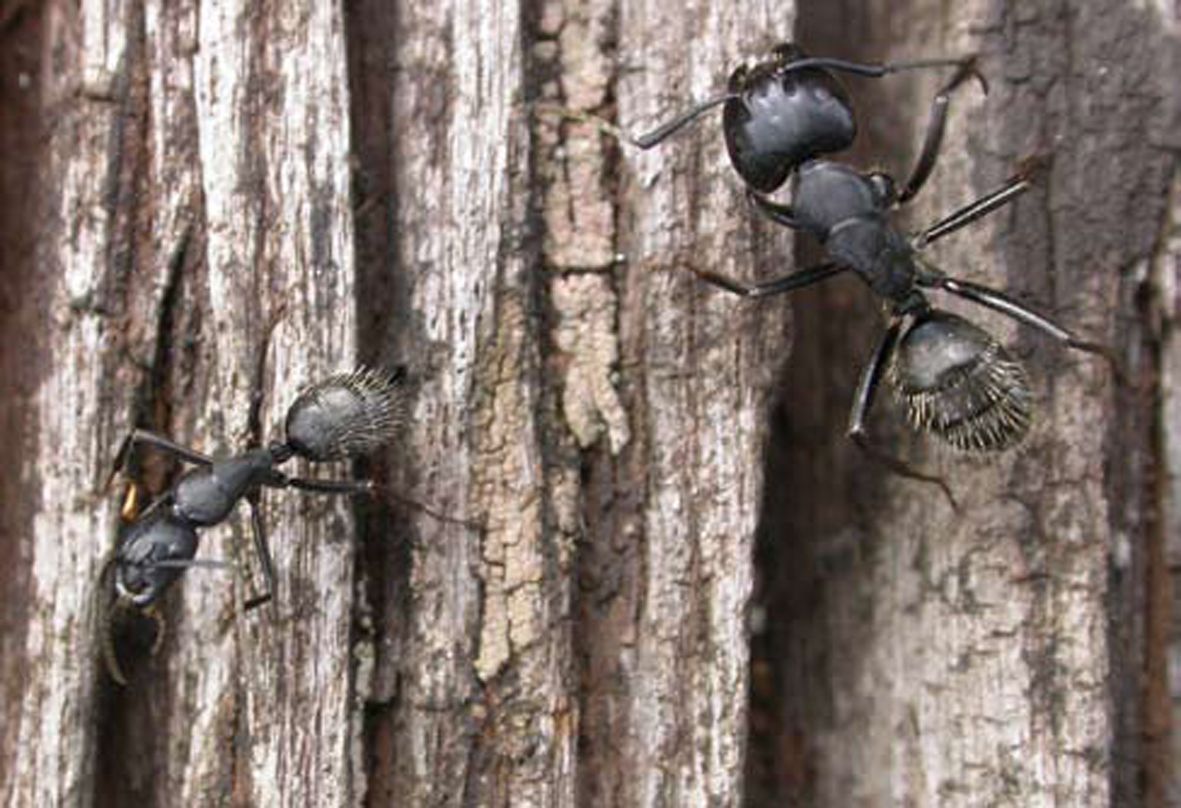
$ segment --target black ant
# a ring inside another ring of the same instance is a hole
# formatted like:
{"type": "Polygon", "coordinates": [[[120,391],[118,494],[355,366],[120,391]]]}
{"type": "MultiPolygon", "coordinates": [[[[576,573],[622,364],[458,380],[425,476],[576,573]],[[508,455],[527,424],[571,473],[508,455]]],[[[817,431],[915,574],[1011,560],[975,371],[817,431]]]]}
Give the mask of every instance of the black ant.
{"type": "MultiPolygon", "coordinates": [[[[133,519],[103,570],[113,572],[116,608],[137,610],[159,619],[152,606],[189,567],[226,565],[222,562],[196,559],[198,530],[225,522],[241,499],[250,505],[254,547],[267,589],[249,598],[242,607],[248,611],[271,600],[275,587],[273,564],[261,515],[261,495],[263,488],[290,488],[324,494],[366,494],[373,489],[367,480],[330,480],[290,477],[276,467],[296,456],[315,462],[344,460],[368,454],[387,441],[402,419],[401,370],[391,375],[364,369],[329,377],[304,389],[286,412],[285,441],[216,460],[152,432],[134,428],[118,450],[111,479],[126,466],[135,446],[149,445],[197,466],[133,519]]],[[[117,663],[109,618],[104,626],[103,651],[111,677],[122,684],[126,681],[117,663]]]]}
{"type": "Polygon", "coordinates": [[[793,43],[778,45],[767,59],[732,72],[727,93],[699,104],[647,134],[627,139],[640,148],[649,149],[714,107],[723,104],[723,130],[731,162],[748,187],[748,197],[762,214],[783,226],[809,233],[823,244],[832,260],[771,280],[750,285],[709,270],[691,269],[704,280],[737,295],[760,297],[789,292],[852,269],[889,305],[890,322],[860,377],[847,432],[864,449],[902,475],[939,484],[954,504],[946,484],[872,448],[866,439],[865,422],[886,370],[916,427],[929,430],[959,449],[1001,451],[1017,443],[1027,433],[1032,413],[1032,395],[1024,368],[991,335],[967,320],[931,306],[922,290],[944,290],[1037,328],[1071,348],[1103,355],[1115,366],[1115,360],[1104,346],[1087,342],[997,290],[949,277],[920,256],[926,246],[1003,206],[1028,189],[1041,161],[1028,161],[1006,184],[908,238],[888,221],[888,212],[915,197],[932,172],[941,146],[951,91],[973,76],[988,90],[973,57],[870,65],[808,56],[793,43]],[[891,176],[882,172],[863,173],[820,156],[849,147],[857,130],[850,99],[830,70],[875,77],[906,70],[956,65],[957,71],[936,95],[919,158],[900,191],[891,176]],[[783,205],[762,197],[792,178],[792,205],[783,205]]]}

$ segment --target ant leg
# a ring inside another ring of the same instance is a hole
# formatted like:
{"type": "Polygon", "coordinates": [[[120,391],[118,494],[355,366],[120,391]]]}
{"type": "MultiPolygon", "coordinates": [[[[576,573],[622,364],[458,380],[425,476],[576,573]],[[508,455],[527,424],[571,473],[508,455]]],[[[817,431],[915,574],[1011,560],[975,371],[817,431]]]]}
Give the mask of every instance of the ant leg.
{"type": "Polygon", "coordinates": [[[765,217],[778,224],[793,229],[799,229],[801,225],[796,218],[791,207],[777,203],[749,189],[746,194],[749,203],[753,205],[765,217]]]}
{"type": "Polygon", "coordinates": [[[1032,158],[1025,161],[1019,170],[1004,185],[948,215],[921,231],[913,240],[914,249],[921,250],[934,241],[952,233],[1006,205],[1032,187],[1034,175],[1045,168],[1046,162],[1040,158],[1032,158]]]}
{"type": "Polygon", "coordinates": [[[126,466],[132,451],[136,445],[142,444],[151,446],[188,462],[198,465],[210,465],[214,461],[211,457],[179,444],[164,436],[145,430],[133,428],[121,444],[114,461],[112,469],[107,481],[108,488],[115,478],[126,466]]]}
{"type": "Polygon", "coordinates": [[[243,611],[249,611],[271,600],[276,587],[273,563],[266,536],[265,526],[261,515],[261,494],[256,490],[246,496],[250,506],[253,540],[265,583],[265,591],[250,598],[243,605],[243,611]]]}
{"type": "Polygon", "coordinates": [[[141,611],[142,613],[153,621],[156,627],[156,633],[149,653],[153,656],[159,653],[163,645],[167,630],[167,622],[160,609],[158,604],[152,604],[141,611]]]}
{"type": "Polygon", "coordinates": [[[324,480],[304,478],[288,477],[284,475],[277,475],[275,479],[264,483],[270,487],[283,488],[292,488],[315,493],[347,495],[352,494],[367,494],[372,492],[372,482],[368,480],[324,480]]]}
{"type": "Polygon", "coordinates": [[[880,340],[861,375],[851,409],[847,435],[872,459],[882,464],[894,473],[907,478],[929,483],[939,486],[955,510],[958,506],[950,488],[944,480],[938,477],[922,473],[903,461],[879,449],[869,441],[866,426],[866,420],[872,407],[883,376],[902,334],[904,318],[895,316],[880,340]]]}
{"type": "Polygon", "coordinates": [[[772,280],[753,284],[743,282],[713,271],[690,267],[689,270],[706,282],[732,293],[751,298],[764,297],[787,292],[813,284],[845,271],[845,267],[831,262],[827,262],[816,266],[806,268],[772,280]]]}
{"type": "Polygon", "coordinates": [[[126,523],[134,521],[140,513],[140,489],[138,484],[132,481],[127,488],[123,503],[120,508],[120,518],[126,523]]]}
{"type": "MultiPolygon", "coordinates": [[[[253,538],[255,549],[266,585],[265,591],[250,598],[243,605],[243,611],[249,611],[271,600],[276,587],[273,560],[270,552],[261,511],[261,493],[257,489],[246,496],[250,506],[253,538]]],[[[293,478],[277,473],[274,478],[264,484],[270,487],[283,488],[289,487],[319,493],[342,494],[367,493],[371,490],[371,484],[367,481],[336,481],[293,478]]]]}
{"type": "Polygon", "coordinates": [[[1082,340],[1069,331],[1003,293],[984,286],[939,275],[923,281],[924,285],[930,285],[984,306],[1037,329],[1069,347],[1101,356],[1110,364],[1114,372],[1122,379],[1123,375],[1117,359],[1108,347],[1099,343],[1082,340]]]}
{"type": "Polygon", "coordinates": [[[905,204],[917,194],[929,177],[937,161],[945,131],[948,110],[952,93],[967,80],[974,76],[980,80],[987,93],[987,85],[976,69],[975,56],[960,62],[957,71],[949,81],[941,87],[931,104],[926,132],[919,156],[897,199],[898,204],[905,204]]]}

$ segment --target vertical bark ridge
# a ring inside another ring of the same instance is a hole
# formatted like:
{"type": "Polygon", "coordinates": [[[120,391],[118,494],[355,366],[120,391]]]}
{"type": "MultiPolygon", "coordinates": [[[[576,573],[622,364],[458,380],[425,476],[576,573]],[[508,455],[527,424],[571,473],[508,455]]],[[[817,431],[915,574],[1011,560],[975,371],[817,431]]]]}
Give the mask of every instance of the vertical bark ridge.
{"type": "Polygon", "coordinates": [[[394,726],[385,757],[396,769],[381,776],[384,789],[427,802],[491,801],[562,802],[569,791],[573,733],[563,724],[569,688],[562,615],[567,603],[558,546],[546,540],[550,517],[542,418],[536,253],[530,186],[533,178],[525,102],[524,63],[529,57],[522,8],[510,4],[493,12],[460,1],[446,6],[406,4],[397,14],[391,148],[398,156],[390,185],[394,193],[394,255],[375,286],[386,299],[401,291],[404,322],[392,333],[394,350],[408,355],[416,382],[413,422],[402,457],[410,468],[394,475],[413,499],[451,516],[480,522],[478,530],[419,512],[406,515],[410,532],[410,591],[404,614],[384,618],[394,637],[379,635],[374,700],[396,698],[381,723],[394,726]]]}
{"type": "MultiPolygon", "coordinates": [[[[1168,211],[1150,270],[1147,300],[1142,300],[1151,338],[1145,354],[1150,357],[1154,415],[1154,464],[1148,476],[1153,510],[1146,515],[1149,530],[1144,552],[1146,572],[1145,623],[1144,633],[1146,682],[1143,692],[1143,726],[1132,725],[1122,734],[1120,751],[1129,758],[1137,752],[1136,739],[1143,737],[1144,802],[1148,806],[1166,806],[1181,799],[1181,736],[1176,723],[1181,711],[1181,671],[1177,662],[1181,657],[1181,582],[1177,573],[1181,566],[1181,447],[1178,429],[1181,413],[1177,391],[1181,372],[1181,356],[1177,334],[1181,273],[1181,169],[1174,158],[1168,211]]],[[[1176,152],[1181,124],[1181,97],[1166,95],[1156,124],[1147,136],[1150,142],[1176,152]]],[[[1169,38],[1157,81],[1166,83],[1181,58],[1181,9],[1165,4],[1158,10],[1169,38]]],[[[1129,785],[1140,772],[1129,762],[1122,767],[1129,785]]],[[[1125,688],[1126,698],[1136,696],[1125,688]]]]}
{"type": "MultiPolygon", "coordinates": [[[[748,666],[746,621],[752,544],[763,480],[760,463],[766,435],[766,402],[784,350],[784,302],[751,305],[704,287],[685,270],[689,264],[746,277],[786,270],[776,252],[752,249],[752,218],[741,200],[741,186],[722,150],[717,113],[673,141],[646,153],[628,152],[620,215],[622,251],[628,262],[620,303],[623,367],[637,368],[625,387],[632,412],[633,437],[616,466],[621,505],[635,505],[635,511],[614,518],[623,528],[617,547],[635,544],[634,565],[620,569],[627,622],[591,651],[600,670],[617,672],[609,704],[620,713],[613,752],[619,756],[619,780],[609,784],[624,802],[651,804],[704,804],[733,802],[741,792],[748,666]]],[[[621,75],[617,87],[620,126],[639,133],[694,101],[716,94],[740,59],[760,52],[790,29],[792,8],[758,5],[737,9],[706,4],[675,9],[641,2],[620,5],[620,48],[629,67],[632,54],[643,54],[639,69],[621,75]]]]}
{"type": "Polygon", "coordinates": [[[147,212],[137,202],[145,166],[142,140],[146,113],[142,39],[142,9],[138,4],[92,3],[73,8],[49,3],[37,13],[44,26],[43,51],[53,55],[39,75],[39,103],[48,124],[38,184],[48,190],[38,218],[30,224],[40,246],[36,263],[47,282],[43,293],[31,288],[27,309],[52,326],[45,333],[43,378],[28,399],[37,412],[36,442],[25,449],[42,478],[41,498],[29,532],[30,583],[24,653],[36,674],[22,681],[20,712],[9,725],[16,738],[6,794],[8,804],[89,804],[92,799],[97,702],[94,606],[98,571],[114,525],[114,512],[103,488],[108,453],[138,387],[124,356],[142,356],[156,335],[129,328],[127,314],[157,292],[142,293],[161,273],[140,270],[153,261],[152,248],[139,239],[147,212]]]}
{"type": "MultiPolygon", "coordinates": [[[[0,85],[0,222],[0,331],[5,345],[21,347],[0,352],[0,395],[5,403],[1,417],[4,434],[10,436],[9,465],[20,473],[8,473],[0,481],[0,569],[5,570],[5,602],[0,614],[0,747],[16,751],[22,729],[23,686],[36,668],[27,653],[34,573],[27,561],[34,553],[33,525],[36,512],[44,506],[40,471],[35,460],[39,420],[34,398],[44,376],[49,373],[50,348],[48,337],[41,328],[52,287],[48,274],[37,270],[48,250],[38,238],[39,226],[53,201],[40,180],[51,173],[43,168],[51,153],[44,139],[52,124],[41,98],[48,92],[41,41],[45,35],[47,10],[41,6],[14,9],[0,20],[0,73],[7,78],[0,85]]],[[[0,794],[11,799],[18,789],[21,767],[8,755],[0,767],[0,794]]]]}

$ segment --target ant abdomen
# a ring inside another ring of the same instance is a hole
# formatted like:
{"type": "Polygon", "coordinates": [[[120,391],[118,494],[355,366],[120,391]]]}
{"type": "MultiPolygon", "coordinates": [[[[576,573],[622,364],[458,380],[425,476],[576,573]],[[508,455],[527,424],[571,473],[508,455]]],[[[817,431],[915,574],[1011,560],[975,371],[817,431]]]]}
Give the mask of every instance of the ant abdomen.
{"type": "Polygon", "coordinates": [[[1015,445],[1027,434],[1032,419],[1032,395],[1025,368],[987,332],[963,318],[946,312],[932,311],[925,315],[901,337],[891,368],[891,381],[913,424],[937,435],[959,450],[1000,451],[1015,445]]]}
{"type": "Polygon", "coordinates": [[[285,427],[287,443],[296,454],[313,461],[340,460],[364,455],[383,445],[403,419],[403,395],[400,385],[400,374],[391,375],[363,368],[350,373],[336,375],[311,385],[302,392],[288,410],[285,427]]]}

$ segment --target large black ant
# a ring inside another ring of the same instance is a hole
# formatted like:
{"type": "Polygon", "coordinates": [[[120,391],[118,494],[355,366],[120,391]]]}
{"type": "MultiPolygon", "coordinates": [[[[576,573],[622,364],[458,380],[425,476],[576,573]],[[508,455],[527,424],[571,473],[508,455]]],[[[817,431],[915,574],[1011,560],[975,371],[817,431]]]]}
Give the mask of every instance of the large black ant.
{"type": "Polygon", "coordinates": [[[997,209],[1027,190],[1041,161],[1031,160],[1001,187],[909,237],[890,224],[886,214],[915,196],[931,174],[942,142],[951,91],[973,76],[988,90],[973,57],[870,65],[809,56],[790,42],[776,47],[767,59],[732,72],[726,93],[697,105],[645,135],[627,139],[640,148],[651,148],[712,108],[723,104],[723,132],[732,164],[748,186],[748,197],[761,213],[781,225],[811,234],[824,245],[831,261],[752,285],[706,269],[692,268],[701,279],[730,292],[752,298],[790,292],[851,269],[888,303],[890,322],[861,375],[849,420],[848,434],[865,450],[903,475],[939,484],[952,499],[944,481],[915,471],[901,461],[875,451],[866,440],[865,423],[883,375],[888,374],[916,427],[931,431],[959,449],[999,451],[1016,444],[1029,429],[1033,398],[1024,368],[991,335],[965,319],[931,306],[922,289],[944,290],[1034,327],[1070,347],[1102,355],[1116,365],[1106,347],[1085,341],[997,290],[949,277],[920,256],[926,246],[997,209]],[[857,130],[852,106],[832,70],[876,77],[905,70],[956,65],[957,71],[935,96],[920,156],[900,191],[891,176],[882,172],[863,173],[820,156],[849,147],[857,130]],[[791,177],[792,205],[779,204],[764,197],[791,177]]]}
{"type": "MultiPolygon", "coordinates": [[[[370,453],[388,440],[402,418],[401,372],[386,374],[364,369],[332,376],[303,389],[288,410],[285,421],[285,440],[217,460],[152,432],[134,428],[118,450],[111,478],[125,468],[136,445],[148,445],[197,466],[133,519],[104,568],[104,580],[108,571],[113,572],[116,609],[132,609],[154,615],[153,604],[189,567],[225,565],[221,562],[196,559],[198,530],[225,522],[242,499],[250,505],[254,547],[266,586],[265,590],[249,598],[242,607],[247,611],[271,600],[275,587],[274,569],[261,513],[261,495],[263,488],[290,488],[324,494],[364,494],[373,490],[370,481],[309,479],[289,476],[276,467],[297,456],[312,462],[346,460],[370,453]]],[[[126,683],[114,651],[110,620],[106,618],[102,646],[108,669],[115,681],[126,683]]]]}

